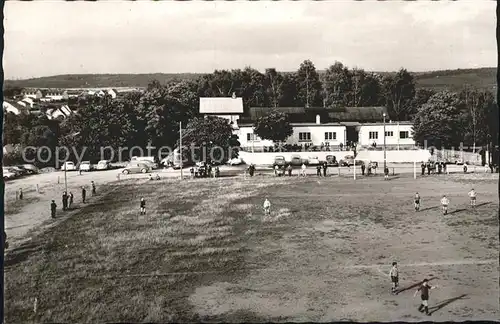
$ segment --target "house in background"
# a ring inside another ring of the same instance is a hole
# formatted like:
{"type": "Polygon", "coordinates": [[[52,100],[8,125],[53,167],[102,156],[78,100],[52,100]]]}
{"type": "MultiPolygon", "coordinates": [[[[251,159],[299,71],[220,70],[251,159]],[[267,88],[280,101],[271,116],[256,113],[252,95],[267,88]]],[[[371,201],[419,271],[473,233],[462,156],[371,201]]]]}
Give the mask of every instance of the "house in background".
{"type": "Polygon", "coordinates": [[[199,109],[199,113],[208,116],[214,116],[227,119],[231,123],[235,129],[238,127],[238,120],[243,113],[243,101],[241,97],[236,97],[234,93],[232,97],[204,97],[200,98],[199,109]]]}
{"type": "Polygon", "coordinates": [[[46,99],[43,101],[59,101],[64,99],[64,92],[63,90],[55,89],[49,89],[45,90],[47,91],[43,99],[46,99]]]}
{"type": "Polygon", "coordinates": [[[75,113],[70,109],[68,105],[64,105],[57,108],[51,108],[47,109],[46,114],[48,119],[63,119],[67,118],[73,114],[75,113]]]}
{"type": "Polygon", "coordinates": [[[40,99],[44,97],[46,93],[46,91],[39,89],[35,89],[27,88],[22,91],[23,98],[24,97],[34,99],[40,99]]]}
{"type": "Polygon", "coordinates": [[[114,89],[109,89],[108,91],[107,89],[107,93],[110,97],[111,96],[112,99],[115,99],[117,97],[118,93],[119,92],[114,89]]]}
{"type": "Polygon", "coordinates": [[[16,103],[6,102],[8,101],[3,101],[3,109],[5,113],[12,113],[16,115],[19,115],[24,112],[28,112],[27,111],[26,107],[23,107],[23,106],[16,103]]]}
{"type": "Polygon", "coordinates": [[[26,97],[21,100],[17,101],[17,104],[22,106],[25,107],[33,108],[34,106],[34,100],[30,98],[26,97]]]}
{"type": "Polygon", "coordinates": [[[67,100],[71,98],[75,98],[79,97],[82,92],[81,90],[76,90],[68,89],[63,92],[63,99],[67,100]]]}

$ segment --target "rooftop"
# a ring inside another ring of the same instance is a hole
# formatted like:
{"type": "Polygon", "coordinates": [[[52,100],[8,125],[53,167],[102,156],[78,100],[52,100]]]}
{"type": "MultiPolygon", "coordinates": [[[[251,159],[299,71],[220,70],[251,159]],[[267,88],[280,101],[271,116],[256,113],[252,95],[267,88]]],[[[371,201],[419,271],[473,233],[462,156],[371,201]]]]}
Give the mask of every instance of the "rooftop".
{"type": "Polygon", "coordinates": [[[202,97],[200,99],[199,112],[202,114],[243,114],[243,101],[241,97],[202,97]]]}

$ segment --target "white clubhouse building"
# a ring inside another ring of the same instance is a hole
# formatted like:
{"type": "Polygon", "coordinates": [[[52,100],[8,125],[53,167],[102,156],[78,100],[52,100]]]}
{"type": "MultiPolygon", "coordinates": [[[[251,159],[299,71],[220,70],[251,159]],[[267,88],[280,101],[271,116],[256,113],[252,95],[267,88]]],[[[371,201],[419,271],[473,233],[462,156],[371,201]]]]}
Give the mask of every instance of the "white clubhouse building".
{"type": "MultiPolygon", "coordinates": [[[[279,107],[275,108],[259,107],[250,107],[245,114],[242,99],[234,96],[230,98],[200,98],[200,113],[213,115],[230,120],[233,125],[234,134],[238,136],[241,148],[248,151],[261,151],[266,147],[274,146],[273,141],[261,139],[254,134],[253,125],[256,120],[273,109],[286,113],[289,117],[294,133],[286,140],[285,144],[303,146],[329,147],[334,150],[340,149],[354,143],[360,148],[379,147],[384,146],[384,114],[388,115],[385,107],[355,107],[335,108],[313,107],[309,108],[301,107],[279,107]]],[[[392,122],[386,118],[385,127],[385,144],[390,149],[411,148],[415,146],[411,122],[392,122]]]]}

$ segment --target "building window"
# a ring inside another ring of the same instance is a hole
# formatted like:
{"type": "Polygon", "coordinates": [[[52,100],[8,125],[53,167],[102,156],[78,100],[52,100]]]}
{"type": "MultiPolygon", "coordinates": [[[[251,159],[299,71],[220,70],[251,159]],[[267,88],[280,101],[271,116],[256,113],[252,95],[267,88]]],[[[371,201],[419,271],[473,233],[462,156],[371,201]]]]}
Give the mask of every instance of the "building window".
{"type": "Polygon", "coordinates": [[[247,133],[247,141],[260,141],[260,137],[252,133],[247,133]]]}
{"type": "Polygon", "coordinates": [[[378,132],[370,131],[369,134],[369,139],[378,139],[378,132]]]}
{"type": "Polygon", "coordinates": [[[409,138],[409,131],[400,131],[400,139],[405,139],[409,138]]]}
{"type": "Polygon", "coordinates": [[[386,137],[392,137],[393,135],[393,131],[386,131],[385,134],[386,137]]]}
{"type": "Polygon", "coordinates": [[[299,141],[310,141],[311,139],[311,133],[309,132],[299,132],[299,141]]]}
{"type": "Polygon", "coordinates": [[[331,140],[336,140],[336,132],[325,132],[325,139],[326,141],[331,140]]]}

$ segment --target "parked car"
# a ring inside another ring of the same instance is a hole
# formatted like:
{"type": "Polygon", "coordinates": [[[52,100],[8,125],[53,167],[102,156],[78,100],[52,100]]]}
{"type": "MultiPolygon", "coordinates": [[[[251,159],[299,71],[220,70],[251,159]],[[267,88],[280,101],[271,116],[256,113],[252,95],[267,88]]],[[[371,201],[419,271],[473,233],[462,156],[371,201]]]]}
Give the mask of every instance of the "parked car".
{"type": "Polygon", "coordinates": [[[353,166],[354,164],[354,156],[348,155],[343,158],[345,159],[341,159],[339,162],[340,165],[343,166],[353,166]]]}
{"type": "Polygon", "coordinates": [[[134,162],[136,162],[143,163],[149,165],[149,167],[153,170],[158,169],[158,164],[154,162],[152,162],[148,160],[141,160],[137,161],[134,162]]]}
{"type": "Polygon", "coordinates": [[[70,161],[68,161],[64,163],[61,168],[61,171],[76,171],[77,169],[74,163],[70,161]]]}
{"type": "Polygon", "coordinates": [[[328,166],[338,167],[339,165],[339,164],[336,159],[336,156],[334,155],[327,155],[326,157],[326,161],[328,166]]]}
{"type": "Polygon", "coordinates": [[[88,172],[92,170],[92,167],[90,161],[82,161],[79,166],[79,170],[82,171],[88,172]]]}
{"type": "Polygon", "coordinates": [[[243,160],[242,162],[241,158],[233,158],[228,161],[228,164],[232,166],[235,165],[239,165],[243,164],[243,160]]]}
{"type": "Polygon", "coordinates": [[[11,173],[13,173],[14,174],[16,178],[22,176],[22,173],[17,169],[13,167],[5,167],[5,169],[11,173]]]}
{"type": "Polygon", "coordinates": [[[299,155],[293,155],[291,158],[291,163],[289,163],[293,166],[301,166],[303,162],[302,159],[299,155]]]}
{"type": "Polygon", "coordinates": [[[36,174],[40,172],[39,170],[35,165],[31,164],[23,164],[22,167],[26,170],[28,174],[36,174]]]}
{"type": "Polygon", "coordinates": [[[157,162],[156,163],[156,158],[153,156],[148,156],[142,157],[134,156],[131,158],[131,162],[142,162],[149,163],[152,167],[152,169],[158,169],[159,166],[157,162]]]}
{"type": "Polygon", "coordinates": [[[11,171],[7,168],[4,167],[3,170],[3,176],[4,180],[8,180],[13,179],[17,177],[15,173],[11,171]]]}
{"type": "Polygon", "coordinates": [[[13,172],[17,174],[19,175],[17,176],[22,176],[27,175],[27,171],[23,168],[18,166],[11,166],[13,167],[9,167],[12,171],[13,172]]]}
{"type": "Polygon", "coordinates": [[[273,167],[273,168],[277,166],[280,168],[284,168],[287,164],[284,156],[276,156],[274,160],[273,167]]]}
{"type": "Polygon", "coordinates": [[[109,161],[105,160],[100,160],[102,161],[99,161],[96,167],[97,170],[107,170],[111,168],[111,165],[109,161]]]}
{"type": "Polygon", "coordinates": [[[318,157],[316,156],[312,156],[308,158],[308,165],[315,166],[320,165],[320,162],[318,157]]]}
{"type": "Polygon", "coordinates": [[[141,162],[131,162],[126,166],[122,172],[122,173],[126,174],[133,173],[146,173],[151,172],[152,169],[151,166],[143,161],[139,161],[141,162]]]}

